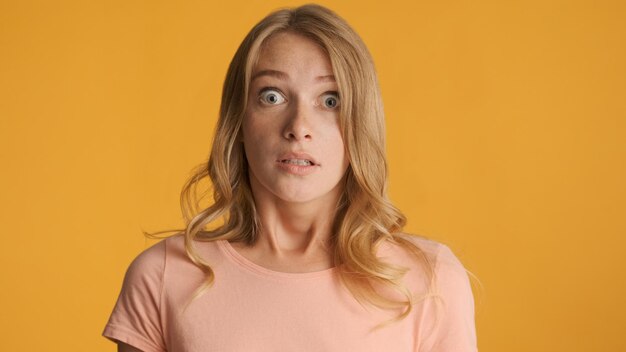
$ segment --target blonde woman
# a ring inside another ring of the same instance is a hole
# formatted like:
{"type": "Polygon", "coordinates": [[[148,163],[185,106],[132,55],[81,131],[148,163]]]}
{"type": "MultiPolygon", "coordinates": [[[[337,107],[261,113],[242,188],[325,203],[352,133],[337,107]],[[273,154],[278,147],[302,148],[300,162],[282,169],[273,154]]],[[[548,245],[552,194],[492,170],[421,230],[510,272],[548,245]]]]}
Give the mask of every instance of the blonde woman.
{"type": "Polygon", "coordinates": [[[118,351],[399,351],[477,351],[473,297],[465,268],[446,245],[418,236],[401,233],[406,219],[388,200],[386,189],[385,129],[380,91],[371,56],[360,38],[341,17],[321,6],[307,5],[292,9],[283,9],[269,14],[250,31],[233,57],[224,83],[220,114],[209,161],[200,167],[183,189],[183,206],[188,226],[144,251],[129,266],[118,301],[102,335],[118,343],[118,351]],[[201,181],[210,178],[213,196],[211,206],[200,210],[194,197],[201,181]]]}

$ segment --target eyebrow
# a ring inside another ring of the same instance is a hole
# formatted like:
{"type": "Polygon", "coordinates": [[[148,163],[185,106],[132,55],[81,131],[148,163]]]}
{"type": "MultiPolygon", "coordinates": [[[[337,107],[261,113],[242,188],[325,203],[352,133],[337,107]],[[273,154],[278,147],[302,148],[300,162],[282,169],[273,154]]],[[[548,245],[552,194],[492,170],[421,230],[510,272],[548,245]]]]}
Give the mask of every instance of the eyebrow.
{"type": "MultiPolygon", "coordinates": [[[[277,78],[283,80],[288,80],[290,76],[286,73],[278,70],[266,69],[268,70],[261,70],[255,73],[251,78],[251,82],[258,78],[262,76],[268,76],[277,78]]],[[[328,75],[320,76],[316,77],[316,81],[323,82],[336,82],[334,75],[330,74],[332,75],[328,75]]]]}

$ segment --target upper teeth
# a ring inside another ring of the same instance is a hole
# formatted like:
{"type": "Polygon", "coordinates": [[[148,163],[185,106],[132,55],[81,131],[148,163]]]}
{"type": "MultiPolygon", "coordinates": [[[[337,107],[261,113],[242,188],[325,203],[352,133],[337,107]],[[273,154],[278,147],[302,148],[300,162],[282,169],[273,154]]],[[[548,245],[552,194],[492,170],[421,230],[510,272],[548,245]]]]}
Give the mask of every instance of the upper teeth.
{"type": "Polygon", "coordinates": [[[298,165],[312,165],[312,162],[308,160],[302,159],[286,159],[281,161],[284,163],[286,163],[298,165]]]}

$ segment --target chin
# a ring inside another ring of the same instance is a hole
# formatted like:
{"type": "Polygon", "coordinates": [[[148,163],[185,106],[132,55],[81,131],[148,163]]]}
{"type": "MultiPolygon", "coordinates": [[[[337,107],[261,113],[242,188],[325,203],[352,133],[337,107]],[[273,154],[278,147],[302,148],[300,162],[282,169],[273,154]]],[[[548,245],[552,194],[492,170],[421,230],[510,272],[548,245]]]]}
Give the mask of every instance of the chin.
{"type": "Polygon", "coordinates": [[[269,188],[274,195],[276,197],[285,202],[296,203],[306,203],[314,201],[329,202],[335,202],[335,197],[340,196],[336,193],[340,192],[338,188],[338,184],[319,182],[312,182],[310,183],[281,183],[275,184],[269,188]]]}
{"type": "Polygon", "coordinates": [[[274,194],[283,201],[293,203],[305,203],[318,199],[322,196],[321,194],[303,193],[293,194],[277,193],[279,194],[274,194]]]}

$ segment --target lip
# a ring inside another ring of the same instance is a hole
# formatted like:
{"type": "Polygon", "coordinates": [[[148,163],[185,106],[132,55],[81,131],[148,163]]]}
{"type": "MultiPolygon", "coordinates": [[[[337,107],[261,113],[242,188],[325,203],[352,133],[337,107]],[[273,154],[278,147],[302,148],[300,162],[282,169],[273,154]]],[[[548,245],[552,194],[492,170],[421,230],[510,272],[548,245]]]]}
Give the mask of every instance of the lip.
{"type": "Polygon", "coordinates": [[[306,153],[294,152],[291,152],[280,155],[276,161],[282,164],[282,160],[289,159],[303,159],[308,160],[314,164],[310,166],[320,166],[317,160],[316,160],[310,155],[306,153]]]}
{"type": "Polygon", "coordinates": [[[286,172],[295,175],[303,176],[315,172],[320,165],[313,157],[306,153],[301,153],[292,152],[280,155],[276,161],[277,167],[286,172]],[[299,165],[283,163],[282,160],[286,159],[303,159],[311,161],[314,165],[299,165]]]}

